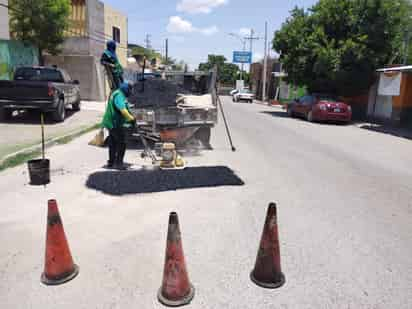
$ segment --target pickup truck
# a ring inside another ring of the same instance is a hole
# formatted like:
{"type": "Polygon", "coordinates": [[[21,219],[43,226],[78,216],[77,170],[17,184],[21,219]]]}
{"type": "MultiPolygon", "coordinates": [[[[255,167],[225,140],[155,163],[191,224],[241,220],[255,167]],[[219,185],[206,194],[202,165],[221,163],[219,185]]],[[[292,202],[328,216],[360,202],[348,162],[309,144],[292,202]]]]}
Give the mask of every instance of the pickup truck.
{"type": "Polygon", "coordinates": [[[46,112],[51,112],[54,120],[58,122],[64,121],[66,114],[66,106],[71,105],[72,109],[77,111],[80,110],[80,95],[79,82],[76,80],[72,80],[68,73],[61,69],[54,67],[21,67],[16,69],[13,81],[4,80],[0,80],[0,118],[6,119],[12,115],[13,111],[18,110],[26,110],[37,109],[46,112]]]}

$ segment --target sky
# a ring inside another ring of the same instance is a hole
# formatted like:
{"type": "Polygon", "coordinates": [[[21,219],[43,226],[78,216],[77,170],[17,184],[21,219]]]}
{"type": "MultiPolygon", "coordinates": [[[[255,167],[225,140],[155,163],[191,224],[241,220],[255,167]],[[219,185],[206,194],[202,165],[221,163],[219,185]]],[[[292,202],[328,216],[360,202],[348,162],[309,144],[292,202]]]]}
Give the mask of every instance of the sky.
{"type": "MultiPolygon", "coordinates": [[[[234,33],[243,37],[253,28],[256,36],[262,39],[253,42],[253,57],[255,61],[262,59],[264,52],[264,35],[265,21],[268,21],[268,39],[272,39],[275,30],[279,29],[288,16],[291,9],[296,6],[308,8],[314,4],[317,0],[182,0],[151,0],[147,1],[129,0],[102,0],[128,16],[128,42],[145,46],[146,35],[150,35],[152,48],[164,53],[165,47],[165,39],[169,38],[169,57],[187,62],[192,70],[197,68],[199,63],[206,62],[208,54],[217,54],[224,55],[231,63],[233,50],[242,50],[242,44],[239,38],[229,35],[229,33],[234,33]]],[[[249,50],[249,42],[246,46],[249,50]]]]}

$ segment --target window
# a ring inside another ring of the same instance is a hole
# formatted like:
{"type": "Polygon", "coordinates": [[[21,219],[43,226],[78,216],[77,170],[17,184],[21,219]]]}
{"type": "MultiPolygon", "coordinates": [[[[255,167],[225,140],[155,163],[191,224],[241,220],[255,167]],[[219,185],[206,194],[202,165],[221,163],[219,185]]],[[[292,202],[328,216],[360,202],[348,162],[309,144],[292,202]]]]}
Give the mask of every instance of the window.
{"type": "Polygon", "coordinates": [[[53,69],[33,68],[21,68],[16,70],[15,76],[15,80],[39,81],[61,82],[65,82],[64,81],[62,74],[58,71],[53,69]]]}
{"type": "Polygon", "coordinates": [[[120,29],[116,27],[113,27],[113,40],[117,42],[118,43],[120,43],[120,29]]]}
{"type": "Polygon", "coordinates": [[[70,76],[69,75],[66,71],[62,70],[61,72],[63,76],[65,81],[68,82],[72,81],[71,80],[70,76]]]}

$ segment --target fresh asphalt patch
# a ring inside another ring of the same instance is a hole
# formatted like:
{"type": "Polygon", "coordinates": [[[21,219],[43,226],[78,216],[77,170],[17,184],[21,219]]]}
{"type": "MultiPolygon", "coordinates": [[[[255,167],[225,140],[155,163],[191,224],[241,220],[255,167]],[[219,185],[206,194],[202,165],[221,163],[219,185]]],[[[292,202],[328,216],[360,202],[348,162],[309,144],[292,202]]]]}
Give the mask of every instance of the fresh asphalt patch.
{"type": "Polygon", "coordinates": [[[90,175],[86,183],[86,187],[102,192],[106,194],[119,196],[129,194],[151,193],[187,189],[207,187],[230,186],[241,186],[245,184],[230,168],[223,166],[213,166],[209,167],[188,167],[182,170],[141,170],[119,171],[102,171],[96,172],[90,175]]]}

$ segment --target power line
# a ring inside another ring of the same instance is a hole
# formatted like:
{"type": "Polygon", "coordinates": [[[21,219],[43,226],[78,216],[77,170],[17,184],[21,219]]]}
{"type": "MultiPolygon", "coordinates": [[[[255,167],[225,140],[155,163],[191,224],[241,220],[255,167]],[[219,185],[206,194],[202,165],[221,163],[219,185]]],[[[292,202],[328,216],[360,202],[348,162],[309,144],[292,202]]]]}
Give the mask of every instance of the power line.
{"type": "MultiPolygon", "coordinates": [[[[70,33],[74,35],[82,37],[101,43],[106,43],[106,39],[101,37],[92,37],[89,33],[85,35],[82,35],[79,33],[70,29],[65,29],[64,32],[70,33]]],[[[25,14],[25,12],[21,11],[11,7],[8,5],[1,3],[0,2],[0,6],[9,9],[9,10],[23,14],[25,14]]],[[[128,50],[128,48],[127,46],[123,46],[119,44],[117,46],[118,48],[128,50]]]]}

